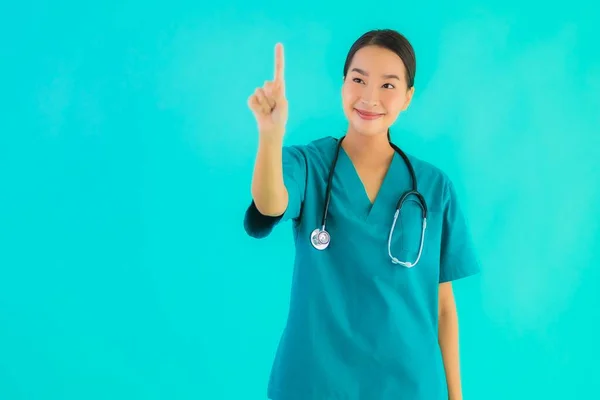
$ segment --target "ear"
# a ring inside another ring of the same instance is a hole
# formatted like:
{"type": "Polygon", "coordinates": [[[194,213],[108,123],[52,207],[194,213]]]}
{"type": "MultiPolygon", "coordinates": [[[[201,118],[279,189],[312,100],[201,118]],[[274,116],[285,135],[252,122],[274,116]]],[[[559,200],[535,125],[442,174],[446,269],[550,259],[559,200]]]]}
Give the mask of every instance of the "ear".
{"type": "Polygon", "coordinates": [[[415,90],[414,86],[407,90],[405,101],[403,107],[403,111],[405,111],[409,106],[411,101],[414,94],[414,90],[415,90]]]}

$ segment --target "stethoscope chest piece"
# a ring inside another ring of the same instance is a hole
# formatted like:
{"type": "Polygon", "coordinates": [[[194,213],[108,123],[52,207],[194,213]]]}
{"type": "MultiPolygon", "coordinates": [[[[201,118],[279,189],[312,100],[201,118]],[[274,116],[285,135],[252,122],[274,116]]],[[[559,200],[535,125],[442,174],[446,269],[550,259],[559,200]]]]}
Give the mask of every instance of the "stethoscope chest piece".
{"type": "Polygon", "coordinates": [[[328,232],[324,229],[316,228],[311,234],[311,242],[314,248],[318,250],[323,250],[327,248],[330,242],[330,236],[328,232]]]}
{"type": "MultiPolygon", "coordinates": [[[[404,194],[397,203],[396,211],[390,232],[388,238],[388,254],[394,264],[398,264],[410,268],[418,263],[422,254],[427,215],[427,206],[424,198],[417,190],[417,181],[414,170],[408,158],[404,152],[390,142],[390,144],[394,149],[403,159],[411,175],[412,189],[404,194]],[[423,224],[421,232],[420,248],[416,261],[412,262],[404,262],[399,260],[393,256],[391,251],[392,237],[401,207],[409,195],[413,195],[417,197],[418,203],[421,207],[423,212],[423,224]]],[[[330,245],[330,236],[326,229],[326,223],[329,205],[331,197],[331,190],[335,166],[340,152],[342,140],[345,138],[343,136],[338,142],[334,158],[330,168],[326,189],[326,195],[320,228],[315,229],[311,232],[310,239],[312,246],[318,250],[324,250],[330,245]]]]}

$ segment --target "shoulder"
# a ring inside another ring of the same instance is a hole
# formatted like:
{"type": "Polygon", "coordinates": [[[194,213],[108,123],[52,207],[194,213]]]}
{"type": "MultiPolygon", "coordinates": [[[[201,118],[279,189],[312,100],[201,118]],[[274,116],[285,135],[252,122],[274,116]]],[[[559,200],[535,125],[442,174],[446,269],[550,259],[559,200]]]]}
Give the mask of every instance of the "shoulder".
{"type": "Polygon", "coordinates": [[[313,140],[306,143],[289,143],[284,146],[284,149],[292,151],[315,155],[316,154],[321,154],[325,152],[328,152],[336,146],[338,139],[331,136],[325,136],[313,140]]]}
{"type": "Polygon", "coordinates": [[[301,159],[307,164],[319,164],[323,162],[328,162],[332,157],[337,143],[337,139],[331,136],[325,136],[306,143],[285,144],[283,153],[284,157],[301,159]]]}
{"type": "Polygon", "coordinates": [[[452,185],[452,181],[448,175],[443,169],[432,162],[416,156],[413,154],[407,154],[407,156],[414,169],[418,180],[423,183],[428,182],[445,190],[452,185]]]}
{"type": "Polygon", "coordinates": [[[436,197],[440,202],[439,207],[443,209],[448,206],[448,202],[453,201],[455,196],[454,184],[447,172],[437,165],[432,162],[416,156],[412,154],[406,154],[413,167],[418,181],[419,189],[422,191],[427,191],[436,197]]]}

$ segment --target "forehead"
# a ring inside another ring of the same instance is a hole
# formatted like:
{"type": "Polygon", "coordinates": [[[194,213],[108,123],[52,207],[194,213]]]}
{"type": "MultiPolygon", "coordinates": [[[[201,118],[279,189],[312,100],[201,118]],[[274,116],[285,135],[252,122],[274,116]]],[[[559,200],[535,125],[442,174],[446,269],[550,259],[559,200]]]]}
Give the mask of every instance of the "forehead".
{"type": "Polygon", "coordinates": [[[377,46],[366,46],[356,52],[353,58],[349,69],[358,68],[374,74],[395,74],[401,77],[405,77],[405,67],[403,61],[397,54],[390,50],[377,46]]]}

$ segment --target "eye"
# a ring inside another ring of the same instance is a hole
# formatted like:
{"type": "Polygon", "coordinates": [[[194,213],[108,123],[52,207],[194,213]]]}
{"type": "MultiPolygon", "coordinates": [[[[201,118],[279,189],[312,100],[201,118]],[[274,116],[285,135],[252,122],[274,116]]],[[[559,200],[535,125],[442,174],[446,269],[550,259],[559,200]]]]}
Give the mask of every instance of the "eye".
{"type": "Polygon", "coordinates": [[[358,78],[353,78],[353,82],[358,83],[363,83],[364,81],[362,79],[358,78]]]}
{"type": "Polygon", "coordinates": [[[388,83],[384,84],[383,86],[390,89],[394,89],[395,88],[392,84],[388,83]]]}

